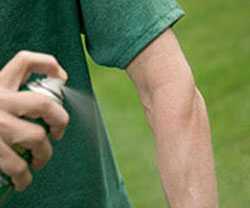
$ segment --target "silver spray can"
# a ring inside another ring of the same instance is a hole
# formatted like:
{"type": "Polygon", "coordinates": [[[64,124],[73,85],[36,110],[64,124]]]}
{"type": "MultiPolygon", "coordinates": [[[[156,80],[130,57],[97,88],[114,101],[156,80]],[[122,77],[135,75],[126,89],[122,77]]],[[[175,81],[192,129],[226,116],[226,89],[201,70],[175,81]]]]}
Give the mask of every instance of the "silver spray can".
{"type": "MultiPolygon", "coordinates": [[[[30,82],[23,86],[21,90],[24,91],[30,91],[48,96],[50,99],[61,105],[63,105],[64,96],[63,91],[63,89],[65,85],[65,81],[60,79],[52,78],[45,78],[43,79],[38,79],[34,81],[30,82]]],[[[0,171],[0,207],[2,207],[4,203],[8,198],[14,190],[14,186],[12,182],[10,177],[0,171]]],[[[19,156],[26,160],[29,165],[31,164],[32,160],[32,156],[31,151],[27,150],[20,146],[16,145],[12,147],[19,156]]],[[[49,129],[48,125],[40,118],[34,120],[23,118],[37,124],[42,125],[46,130],[49,135],[49,129]]]]}

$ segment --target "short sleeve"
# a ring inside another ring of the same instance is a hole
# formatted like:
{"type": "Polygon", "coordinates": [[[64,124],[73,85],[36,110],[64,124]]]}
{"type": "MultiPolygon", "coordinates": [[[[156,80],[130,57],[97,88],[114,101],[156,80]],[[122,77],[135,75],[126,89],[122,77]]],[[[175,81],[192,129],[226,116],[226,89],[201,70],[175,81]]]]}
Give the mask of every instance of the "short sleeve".
{"type": "Polygon", "coordinates": [[[83,31],[86,37],[86,43],[87,49],[92,58],[99,64],[112,67],[116,67],[124,70],[132,60],[152,41],[184,15],[183,11],[175,0],[80,0],[81,12],[84,24],[83,31]]]}

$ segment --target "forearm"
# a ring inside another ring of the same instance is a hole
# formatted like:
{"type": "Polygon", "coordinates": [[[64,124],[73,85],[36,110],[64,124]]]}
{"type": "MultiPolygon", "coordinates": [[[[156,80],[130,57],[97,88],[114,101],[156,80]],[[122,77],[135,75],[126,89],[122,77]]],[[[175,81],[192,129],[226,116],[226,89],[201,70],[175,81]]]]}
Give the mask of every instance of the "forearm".
{"type": "Polygon", "coordinates": [[[134,82],[139,94],[151,127],[155,135],[157,150],[157,157],[163,186],[172,208],[217,208],[217,196],[216,183],[211,143],[210,132],[205,104],[194,82],[191,70],[185,58],[173,32],[169,29],[146,48],[131,64],[128,68],[128,74],[134,82]]]}
{"type": "MultiPolygon", "coordinates": [[[[170,95],[168,89],[167,91],[163,88],[153,94],[152,99],[151,107],[145,107],[145,111],[156,138],[157,154],[158,164],[163,185],[172,208],[213,208],[217,207],[217,195],[212,152],[210,137],[210,132],[206,110],[203,100],[198,91],[194,90],[194,94],[188,98],[190,101],[185,101],[182,105],[184,110],[178,110],[178,106],[175,102],[171,102],[171,97],[175,97],[177,95],[175,94],[170,95]]],[[[176,98],[176,102],[181,99],[176,98]]]]}

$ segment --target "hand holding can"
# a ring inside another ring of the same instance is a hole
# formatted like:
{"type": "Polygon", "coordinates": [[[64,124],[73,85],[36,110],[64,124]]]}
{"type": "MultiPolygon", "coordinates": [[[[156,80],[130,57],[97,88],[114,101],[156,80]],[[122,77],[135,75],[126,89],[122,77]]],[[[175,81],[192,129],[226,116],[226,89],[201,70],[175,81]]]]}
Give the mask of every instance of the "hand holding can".
{"type": "Polygon", "coordinates": [[[2,187],[0,186],[0,201],[4,193],[3,187],[6,187],[6,179],[10,179],[17,191],[22,191],[32,182],[32,176],[29,170],[29,163],[25,159],[26,150],[30,151],[32,158],[31,157],[33,169],[40,169],[48,162],[52,155],[53,150],[48,138],[45,126],[48,127],[52,138],[57,139],[61,138],[68,123],[69,117],[67,113],[61,105],[59,90],[50,90],[51,85],[51,81],[63,84],[67,79],[67,74],[58,63],[54,57],[44,54],[22,51],[17,54],[0,72],[0,171],[9,177],[0,178],[0,184],[2,183],[2,187]],[[31,73],[41,73],[56,79],[41,80],[27,85],[27,91],[18,91],[20,87],[28,78],[31,73]],[[57,81],[58,79],[63,81],[57,81]]]}

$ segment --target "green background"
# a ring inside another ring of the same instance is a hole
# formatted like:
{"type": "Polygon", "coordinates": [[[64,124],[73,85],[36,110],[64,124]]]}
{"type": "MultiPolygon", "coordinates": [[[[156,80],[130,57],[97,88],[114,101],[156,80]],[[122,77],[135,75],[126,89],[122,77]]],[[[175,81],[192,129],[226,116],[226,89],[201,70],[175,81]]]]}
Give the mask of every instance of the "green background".
{"type": "MultiPolygon", "coordinates": [[[[192,67],[197,83],[207,102],[211,122],[220,196],[220,203],[222,208],[248,208],[250,203],[250,104],[250,55],[250,17],[249,13],[250,7],[250,1],[240,0],[229,0],[225,1],[219,0],[191,0],[187,1],[181,0],[180,2],[187,14],[175,27],[176,32],[185,53],[192,67]]],[[[123,71],[104,69],[90,61],[91,74],[95,89],[110,135],[115,155],[125,179],[130,196],[135,206],[139,208],[166,207],[166,204],[159,180],[155,161],[153,137],[146,123],[135,89],[123,71]]]]}

